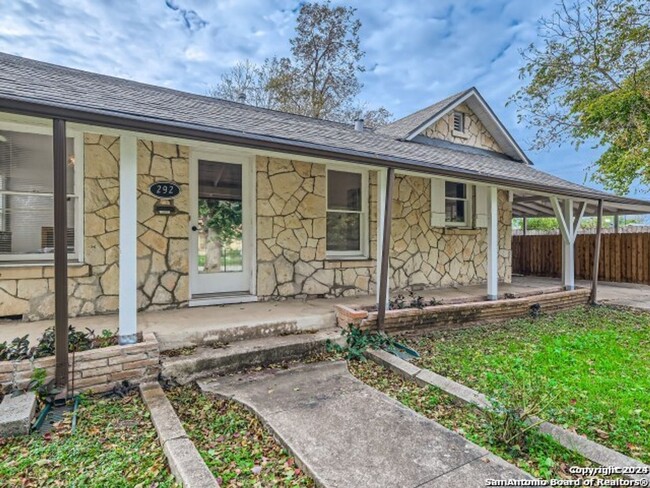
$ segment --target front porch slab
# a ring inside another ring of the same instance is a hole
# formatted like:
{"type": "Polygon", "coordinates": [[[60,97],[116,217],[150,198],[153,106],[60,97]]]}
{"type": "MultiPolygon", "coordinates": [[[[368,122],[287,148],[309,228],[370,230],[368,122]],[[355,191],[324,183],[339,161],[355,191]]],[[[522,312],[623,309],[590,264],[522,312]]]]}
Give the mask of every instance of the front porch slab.
{"type": "MultiPolygon", "coordinates": [[[[278,301],[247,303],[143,312],[138,314],[138,332],[154,332],[158,338],[161,351],[200,344],[207,339],[223,342],[264,336],[263,330],[251,330],[255,328],[264,329],[270,327],[277,331],[285,327],[284,333],[295,331],[320,330],[336,326],[335,305],[373,305],[377,299],[373,294],[369,296],[305,300],[290,299],[278,301]]],[[[622,304],[637,304],[641,306],[650,302],[650,287],[610,283],[600,283],[599,294],[603,303],[622,304]]],[[[0,342],[9,342],[14,338],[28,334],[33,344],[46,328],[53,326],[53,319],[33,322],[0,321],[0,342]]],[[[470,286],[431,289],[416,293],[436,297],[444,302],[483,297],[486,293],[485,283],[470,286]]],[[[520,293],[560,285],[557,279],[533,277],[514,277],[512,283],[500,285],[500,293],[520,293]]],[[[78,329],[83,330],[87,327],[98,333],[103,329],[118,330],[118,315],[112,314],[70,318],[70,323],[78,329]]],[[[577,282],[581,286],[588,286],[589,282],[577,282]]]]}

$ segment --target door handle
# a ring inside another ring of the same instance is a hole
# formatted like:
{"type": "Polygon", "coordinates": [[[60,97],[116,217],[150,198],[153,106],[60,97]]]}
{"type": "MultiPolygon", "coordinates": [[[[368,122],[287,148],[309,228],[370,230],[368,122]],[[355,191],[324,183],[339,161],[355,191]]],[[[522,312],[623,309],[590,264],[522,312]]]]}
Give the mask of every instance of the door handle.
{"type": "Polygon", "coordinates": [[[198,227],[195,225],[194,224],[191,228],[191,230],[196,232],[197,230],[198,232],[198,227]]]}

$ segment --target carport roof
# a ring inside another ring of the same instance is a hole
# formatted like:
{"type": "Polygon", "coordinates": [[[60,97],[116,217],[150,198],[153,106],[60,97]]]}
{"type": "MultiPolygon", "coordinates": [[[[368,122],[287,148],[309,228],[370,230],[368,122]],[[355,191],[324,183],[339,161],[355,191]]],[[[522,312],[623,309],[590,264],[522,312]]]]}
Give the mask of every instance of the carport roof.
{"type": "Polygon", "coordinates": [[[541,192],[560,196],[605,201],[610,209],[627,213],[650,213],[650,202],[613,195],[570,182],[539,170],[528,164],[494,153],[468,151],[458,148],[398,140],[390,135],[368,130],[358,131],[351,125],[280,112],[74,69],[0,53],[0,110],[38,116],[63,118],[70,121],[269,150],[381,166],[497,185],[527,192],[541,192]]]}

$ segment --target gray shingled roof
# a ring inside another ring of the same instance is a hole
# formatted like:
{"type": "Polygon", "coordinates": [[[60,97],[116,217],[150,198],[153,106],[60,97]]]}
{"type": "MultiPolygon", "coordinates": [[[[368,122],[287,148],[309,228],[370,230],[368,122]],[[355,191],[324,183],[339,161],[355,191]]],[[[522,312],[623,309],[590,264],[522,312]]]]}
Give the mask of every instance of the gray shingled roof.
{"type": "Polygon", "coordinates": [[[121,127],[138,128],[137,121],[171,129],[200,131],[218,141],[218,137],[237,137],[258,143],[270,143],[296,148],[298,155],[301,148],[324,151],[330,154],[340,155],[341,159],[369,161],[434,174],[451,174],[484,182],[506,182],[513,187],[529,188],[533,186],[547,192],[598,199],[634,205],[647,205],[650,212],[650,202],[622,198],[572,183],[529,166],[498,155],[478,155],[446,148],[396,140],[388,135],[371,131],[357,131],[350,125],[257,108],[246,105],[68,68],[0,53],[0,110],[17,110],[29,106],[33,114],[50,114],[54,111],[97,116],[119,121],[121,127]]]}
{"type": "Polygon", "coordinates": [[[437,115],[447,107],[452,105],[459,99],[466,95],[473,88],[469,88],[446,98],[404,117],[384,126],[378,128],[377,132],[390,136],[396,139],[406,139],[415,129],[419,127],[427,121],[437,115]]]}

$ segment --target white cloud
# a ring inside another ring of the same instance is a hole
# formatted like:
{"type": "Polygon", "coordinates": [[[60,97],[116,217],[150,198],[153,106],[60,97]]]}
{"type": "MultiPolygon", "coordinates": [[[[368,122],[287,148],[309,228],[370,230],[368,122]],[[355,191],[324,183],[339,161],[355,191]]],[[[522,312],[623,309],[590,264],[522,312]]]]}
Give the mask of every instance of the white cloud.
{"type": "MultiPolygon", "coordinates": [[[[288,55],[299,1],[279,0],[133,0],[129,2],[90,0],[14,0],[3,3],[0,13],[0,50],[45,61],[204,94],[223,72],[240,60],[247,58],[260,62],[272,55],[288,55]]],[[[403,116],[469,86],[476,86],[524,147],[532,132],[516,124],[514,108],[504,108],[506,99],[521,85],[516,73],[521,60],[518,51],[535,39],[536,21],[554,6],[545,0],[475,0],[464,2],[449,0],[376,0],[372,2],[346,2],[356,6],[363,25],[361,33],[367,71],[361,77],[365,85],[362,98],[373,105],[384,105],[398,116],[403,116]]],[[[578,151],[567,149],[530,154],[538,166],[575,181],[582,182],[585,168],[597,153],[587,148],[578,151]]]]}

